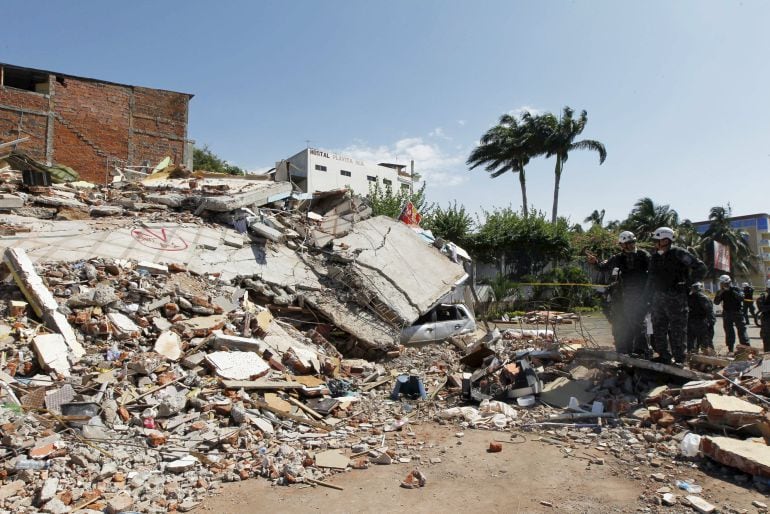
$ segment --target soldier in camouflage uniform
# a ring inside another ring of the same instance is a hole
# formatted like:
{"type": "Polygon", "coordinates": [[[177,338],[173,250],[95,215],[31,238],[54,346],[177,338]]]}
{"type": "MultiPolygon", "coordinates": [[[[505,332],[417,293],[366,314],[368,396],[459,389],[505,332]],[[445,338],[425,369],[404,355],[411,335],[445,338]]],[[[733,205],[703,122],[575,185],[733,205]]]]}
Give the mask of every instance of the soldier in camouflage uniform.
{"type": "Polygon", "coordinates": [[[726,338],[726,344],[729,352],[733,352],[735,348],[735,332],[737,332],[740,344],[748,346],[749,342],[747,330],[743,317],[743,293],[739,288],[732,285],[732,281],[730,275],[723,275],[719,277],[719,282],[720,290],[715,294],[714,303],[723,305],[722,317],[723,319],[723,326],[726,338]]]}
{"type": "Polygon", "coordinates": [[[712,355],[715,353],[713,344],[714,326],[716,320],[712,301],[703,293],[703,282],[697,282],[692,285],[688,300],[687,349],[688,353],[696,352],[700,351],[707,355],[712,355]]]}
{"type": "Polygon", "coordinates": [[[685,249],[673,246],[674,234],[673,229],[666,227],[659,227],[653,234],[656,252],[652,254],[648,276],[647,293],[651,307],[655,349],[658,354],[657,360],[670,365],[672,357],[677,365],[683,365],[685,360],[685,343],[688,313],[688,293],[691,283],[702,280],[707,271],[705,264],[685,249]]]}
{"type": "Polygon", "coordinates": [[[617,281],[617,285],[613,290],[612,297],[613,317],[611,321],[617,352],[626,354],[633,353],[648,357],[647,344],[643,329],[643,323],[646,312],[646,302],[644,298],[644,291],[646,284],[650,258],[649,253],[636,247],[636,237],[631,231],[624,231],[619,234],[618,241],[622,251],[600,263],[594,254],[587,252],[587,259],[590,264],[595,264],[602,272],[613,268],[613,279],[617,281]]]}
{"type": "Polygon", "coordinates": [[[768,280],[766,284],[766,291],[760,295],[756,301],[756,304],[761,323],[760,334],[763,344],[763,352],[770,352],[770,280],[768,280]]]}

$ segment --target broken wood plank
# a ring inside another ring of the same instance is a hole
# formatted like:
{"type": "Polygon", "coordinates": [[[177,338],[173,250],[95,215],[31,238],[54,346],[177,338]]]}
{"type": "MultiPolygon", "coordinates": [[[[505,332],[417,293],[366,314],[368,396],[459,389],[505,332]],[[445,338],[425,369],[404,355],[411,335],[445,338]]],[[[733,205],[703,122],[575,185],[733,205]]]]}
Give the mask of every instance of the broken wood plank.
{"type": "Polygon", "coordinates": [[[302,383],[285,381],[272,381],[258,380],[254,381],[244,380],[225,380],[220,380],[225,389],[244,389],[245,391],[252,390],[273,390],[296,389],[301,389],[305,387],[302,383]]]}
{"type": "Polygon", "coordinates": [[[260,400],[256,399],[252,399],[252,403],[258,408],[266,410],[281,418],[287,419],[328,432],[330,431],[330,428],[326,425],[315,420],[287,413],[275,408],[260,400]]]}
{"type": "Polygon", "coordinates": [[[674,366],[642,359],[634,358],[624,354],[620,354],[614,351],[582,348],[575,351],[575,359],[606,360],[619,362],[627,366],[644,369],[692,380],[710,379],[712,375],[681,368],[674,366]]]}
{"type": "Polygon", "coordinates": [[[318,480],[312,479],[313,478],[304,477],[305,481],[314,485],[317,485],[342,491],[345,489],[343,487],[332,484],[318,480]]]}
{"type": "Polygon", "coordinates": [[[732,361],[731,359],[722,357],[703,355],[699,355],[695,354],[688,357],[689,362],[698,364],[711,366],[723,368],[729,365],[732,361]]]}
{"type": "Polygon", "coordinates": [[[371,390],[381,385],[389,383],[392,379],[392,377],[386,377],[384,378],[372,383],[366,384],[360,387],[360,391],[366,392],[371,390]]]}
{"type": "Polygon", "coordinates": [[[319,413],[313,409],[304,404],[300,401],[290,396],[289,395],[286,399],[288,402],[296,406],[314,418],[318,420],[323,419],[324,416],[319,413]]]}

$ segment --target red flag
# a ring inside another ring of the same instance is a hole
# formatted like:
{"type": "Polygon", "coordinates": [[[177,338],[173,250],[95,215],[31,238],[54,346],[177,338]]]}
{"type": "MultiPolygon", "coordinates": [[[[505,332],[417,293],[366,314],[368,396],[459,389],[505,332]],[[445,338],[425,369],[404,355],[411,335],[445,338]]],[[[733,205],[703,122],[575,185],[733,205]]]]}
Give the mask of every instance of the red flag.
{"type": "Polygon", "coordinates": [[[421,216],[414,206],[412,202],[407,202],[402,211],[399,217],[399,220],[408,225],[419,225],[421,221],[421,216]]]}

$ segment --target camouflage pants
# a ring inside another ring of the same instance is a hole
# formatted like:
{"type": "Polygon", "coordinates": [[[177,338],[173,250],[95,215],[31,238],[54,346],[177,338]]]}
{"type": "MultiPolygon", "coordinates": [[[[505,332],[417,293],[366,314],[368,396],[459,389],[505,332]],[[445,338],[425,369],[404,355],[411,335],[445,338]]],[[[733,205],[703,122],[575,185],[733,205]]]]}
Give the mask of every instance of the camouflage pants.
{"type": "Polygon", "coordinates": [[[734,335],[737,331],[740,344],[748,345],[749,343],[746,325],[744,322],[742,312],[723,312],[723,326],[726,337],[726,343],[728,350],[732,352],[734,349],[736,336],[734,335]]]}
{"type": "Polygon", "coordinates": [[[687,337],[687,352],[694,352],[700,350],[713,349],[713,335],[714,335],[712,323],[707,319],[688,320],[687,337]]]}
{"type": "Polygon", "coordinates": [[[763,345],[763,351],[770,352],[770,315],[763,314],[761,318],[762,324],[760,330],[760,335],[762,339],[763,345]]]}
{"type": "Polygon", "coordinates": [[[635,295],[625,294],[616,318],[617,330],[613,330],[613,335],[615,339],[616,350],[620,353],[632,353],[647,354],[646,348],[647,344],[644,334],[644,318],[646,314],[646,306],[642,298],[641,293],[635,295]]]}
{"type": "Polygon", "coordinates": [[[685,342],[687,329],[688,307],[687,294],[684,292],[672,291],[656,292],[653,298],[651,311],[654,337],[655,350],[663,362],[669,363],[672,357],[677,362],[685,362],[685,342]]]}

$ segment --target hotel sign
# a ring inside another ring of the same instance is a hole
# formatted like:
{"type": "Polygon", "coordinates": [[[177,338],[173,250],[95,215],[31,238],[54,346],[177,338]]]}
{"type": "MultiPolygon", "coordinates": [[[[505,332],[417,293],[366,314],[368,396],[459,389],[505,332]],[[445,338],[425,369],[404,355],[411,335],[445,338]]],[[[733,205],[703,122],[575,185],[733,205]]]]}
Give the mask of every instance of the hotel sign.
{"type": "Polygon", "coordinates": [[[312,156],[313,155],[326,158],[357,165],[362,166],[366,165],[363,161],[357,160],[352,159],[352,158],[329,152],[312,148],[308,150],[312,156]]]}

